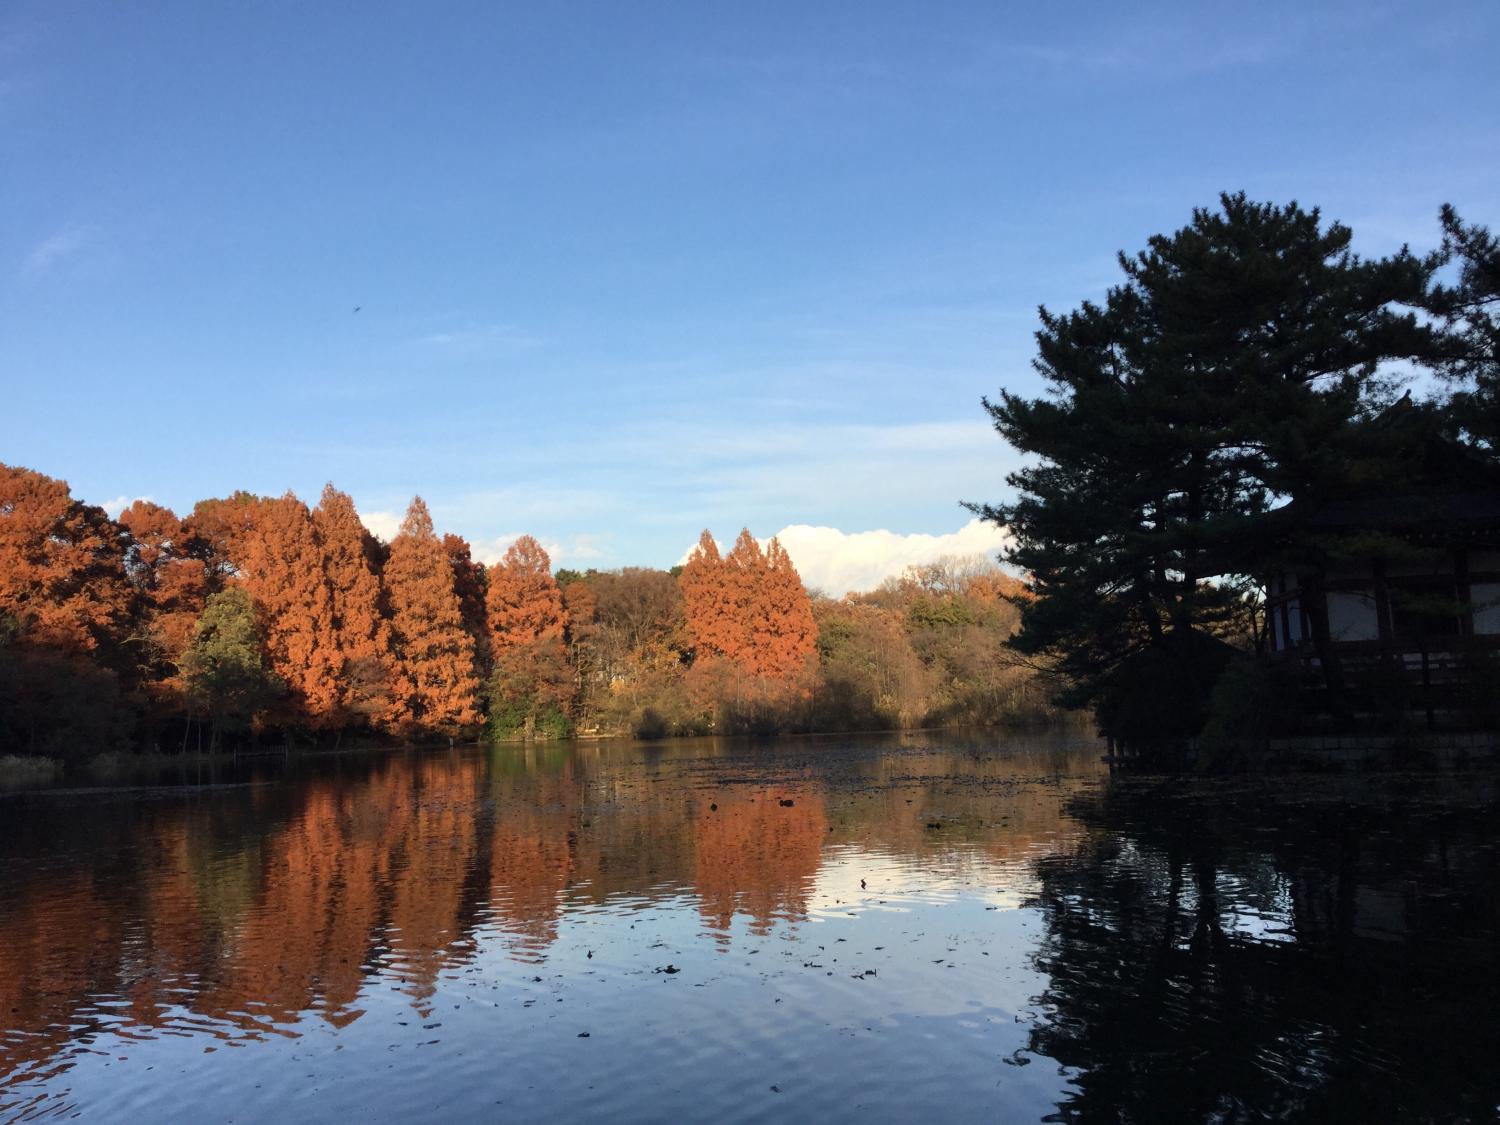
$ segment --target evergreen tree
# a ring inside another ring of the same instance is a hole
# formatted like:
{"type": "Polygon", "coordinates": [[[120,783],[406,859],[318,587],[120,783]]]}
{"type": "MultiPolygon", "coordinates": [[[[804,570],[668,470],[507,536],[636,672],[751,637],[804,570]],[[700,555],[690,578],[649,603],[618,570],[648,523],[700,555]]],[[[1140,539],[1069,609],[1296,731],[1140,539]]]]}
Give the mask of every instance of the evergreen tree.
{"type": "Polygon", "coordinates": [[[261,660],[262,641],[253,600],[243,585],[235,584],[209,598],[183,660],[190,714],[206,717],[211,723],[210,749],[216,747],[222,734],[238,734],[250,730],[256,714],[272,701],[280,685],[261,660]]]}
{"type": "MultiPolygon", "coordinates": [[[[1182,691],[1168,708],[1186,729],[1197,723],[1213,675],[1206,635],[1238,611],[1234,576],[1260,577],[1278,561],[1317,571],[1319,544],[1300,534],[1296,519],[1348,485],[1361,421],[1390,402],[1393,389],[1382,362],[1425,354],[1432,338],[1406,307],[1420,302],[1431,267],[1406,253],[1368,262],[1351,253],[1349,228],[1322,222],[1318,211],[1251,203],[1242,194],[1222,196],[1220,211],[1196,210],[1190,225],[1119,261],[1126,278],[1104,300],[1061,316],[1042,310],[1035,368],[1048,384],[1048,393],[1033,400],[1008,392],[985,404],[999,432],[1033,462],[1007,477],[1018,496],[1008,504],[974,506],[981,515],[1007,526],[1015,540],[1008,557],[1029,572],[1032,596],[1019,601],[1023,625],[1013,644],[1023,652],[1054,657],[1070,685],[1060,701],[1073,705],[1097,702],[1135,653],[1154,651],[1153,664],[1182,691]]],[[[1327,654],[1327,622],[1313,625],[1327,654]]]]}
{"type": "Polygon", "coordinates": [[[411,503],[398,535],[392,542],[384,574],[395,666],[391,723],[398,729],[424,728],[437,730],[470,727],[478,723],[478,693],[473,642],[464,628],[463,615],[448,556],[436,534],[425,502],[418,496],[411,503]]]}
{"type": "Polygon", "coordinates": [[[1440,317],[1444,332],[1435,358],[1437,370],[1454,388],[1446,406],[1455,428],[1477,444],[1493,452],[1500,450],[1500,240],[1484,226],[1466,225],[1451,205],[1445,205],[1440,213],[1444,239],[1438,260],[1443,264],[1456,263],[1459,271],[1455,284],[1434,286],[1427,306],[1440,317]]]}

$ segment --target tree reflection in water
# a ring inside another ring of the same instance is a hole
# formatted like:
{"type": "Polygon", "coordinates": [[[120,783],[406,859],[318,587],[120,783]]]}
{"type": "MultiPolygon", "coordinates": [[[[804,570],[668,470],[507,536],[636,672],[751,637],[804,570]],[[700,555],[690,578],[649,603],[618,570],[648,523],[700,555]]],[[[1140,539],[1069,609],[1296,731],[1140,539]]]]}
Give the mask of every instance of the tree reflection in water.
{"type": "Polygon", "coordinates": [[[1070,1068],[1073,1091],[1060,1107],[1059,1120],[1369,1120],[1490,1119],[1500,1099],[1500,863],[1493,778],[1441,780],[1295,778],[1272,784],[1128,781],[1077,802],[1071,811],[1089,826],[1078,852],[1040,859],[1038,906],[1048,927],[1033,962],[1049,979],[1029,1048],[1070,1068]]]}
{"type": "Polygon", "coordinates": [[[911,1120],[929,1113],[958,1118],[1128,1120],[1486,1118],[1500,1099],[1500,866],[1494,778],[1487,776],[1107,783],[1097,746],[1004,745],[943,735],[875,740],[510,748],[253,765],[215,785],[5,798],[0,804],[0,1119],[133,1106],[134,1116],[267,1117],[314,1091],[322,1120],[345,1120],[377,1097],[387,1119],[421,1116],[439,1089],[456,1118],[483,1118],[501,1095],[521,1120],[772,1115],[770,1085],[800,1093],[782,1109],[810,1119],[911,1120]]]}

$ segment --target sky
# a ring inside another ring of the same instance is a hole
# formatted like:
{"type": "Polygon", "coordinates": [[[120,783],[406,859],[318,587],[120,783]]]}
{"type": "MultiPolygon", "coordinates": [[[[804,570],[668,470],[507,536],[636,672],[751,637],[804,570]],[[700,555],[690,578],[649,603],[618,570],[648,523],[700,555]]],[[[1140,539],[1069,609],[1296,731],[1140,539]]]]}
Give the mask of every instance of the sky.
{"type": "Polygon", "coordinates": [[[237,489],[316,498],[326,480],[351,493],[372,529],[389,536],[413,493],[489,560],[520,532],[536,535],[563,567],[671,566],[707,526],[721,542],[782,532],[807,582],[837,594],[938,554],[997,550],[1003,532],[975,522],[959,501],[1001,499],[1016,458],[989,426],[981,395],[1042,389],[1030,366],[1038,305],[1066,311],[1116,280],[1115,254],[1182,225],[1225,190],[1323,208],[1368,255],[1435,245],[1439,205],[1451,200],[1469,221],[1500,224],[1500,3],[1273,4],[739,3],[247,3],[6,0],[0,25],[0,460],[67,479],[78,497],[112,507],[143,495],[178,510],[237,489]]]}

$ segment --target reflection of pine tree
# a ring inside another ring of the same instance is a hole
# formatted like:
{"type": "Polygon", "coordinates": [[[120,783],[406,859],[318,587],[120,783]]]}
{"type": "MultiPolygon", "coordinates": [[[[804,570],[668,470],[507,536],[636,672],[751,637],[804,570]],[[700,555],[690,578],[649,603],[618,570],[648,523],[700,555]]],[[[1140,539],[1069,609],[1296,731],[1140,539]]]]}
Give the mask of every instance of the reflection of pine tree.
{"type": "Polygon", "coordinates": [[[1179,791],[1164,799],[1127,788],[1075,807],[1089,822],[1089,834],[1075,853],[1039,860],[1037,908],[1047,926],[1033,962],[1048,979],[1028,1049],[1076,1072],[1060,1120],[1476,1120],[1486,1116],[1500,1091],[1492,1061],[1500,1044],[1500,1016],[1494,1003],[1500,963],[1492,935],[1500,924],[1489,851],[1471,845],[1488,834],[1492,814],[1444,813],[1438,825],[1414,815],[1409,792],[1389,807],[1350,805],[1346,785],[1326,804],[1295,805],[1284,799],[1189,799],[1179,791]]]}

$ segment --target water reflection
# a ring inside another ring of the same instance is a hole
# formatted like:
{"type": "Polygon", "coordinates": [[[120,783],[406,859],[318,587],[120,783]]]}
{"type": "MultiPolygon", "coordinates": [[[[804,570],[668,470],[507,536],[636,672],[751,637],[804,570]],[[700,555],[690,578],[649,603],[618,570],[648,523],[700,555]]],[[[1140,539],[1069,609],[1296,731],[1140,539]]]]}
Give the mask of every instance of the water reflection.
{"type": "Polygon", "coordinates": [[[1264,784],[1106,783],[1095,748],[940,738],[594,746],[338,758],[242,769],[205,786],[30,794],[0,799],[0,1119],[84,1113],[106,1119],[255,1117],[294,1110],[304,1120],[411,1117],[553,1119],[570,1116],[904,1120],[942,1108],[947,1119],[1232,1119],[1267,1116],[1481,1117],[1495,1106],[1500,1045],[1495,790],[1489,782],[1299,779],[1294,792],[1264,784]]]}
{"type": "Polygon", "coordinates": [[[1500,854],[1493,775],[1451,778],[1296,778],[1290,783],[1125,783],[1074,807],[1091,827],[1077,851],[1038,862],[1046,929],[1034,962],[1048,979],[1028,1049],[1069,1067],[1074,1079],[1060,1116],[1069,1120],[1489,1120],[1500,1106],[1500,854]]]}
{"type": "MultiPolygon", "coordinates": [[[[568,912],[606,907],[622,918],[652,906],[690,903],[717,948],[730,947],[737,917],[751,938],[807,920],[825,858],[855,845],[925,863],[979,843],[979,858],[1053,846],[1070,832],[1061,819],[1062,789],[1017,805],[1013,823],[983,821],[984,796],[955,790],[1097,773],[1090,755],[1014,752],[1002,756],[919,740],[873,752],[810,743],[786,752],[735,744],[693,743],[662,751],[632,746],[450,753],[314,763],[289,777],[251,772],[216,786],[13,796],[4,805],[0,930],[0,1089],[42,1086],[89,1052],[165,1035],[244,1043],[301,1035],[311,1019],[342,1029],[364,1016],[374,981],[403,995],[418,1020],[433,1016],[440,977],[490,945],[518,964],[543,965],[568,912]],[[938,815],[945,817],[946,836],[925,826],[938,815]]],[[[13,1097],[0,1107],[14,1113],[26,1102],[13,1097]]]]}

